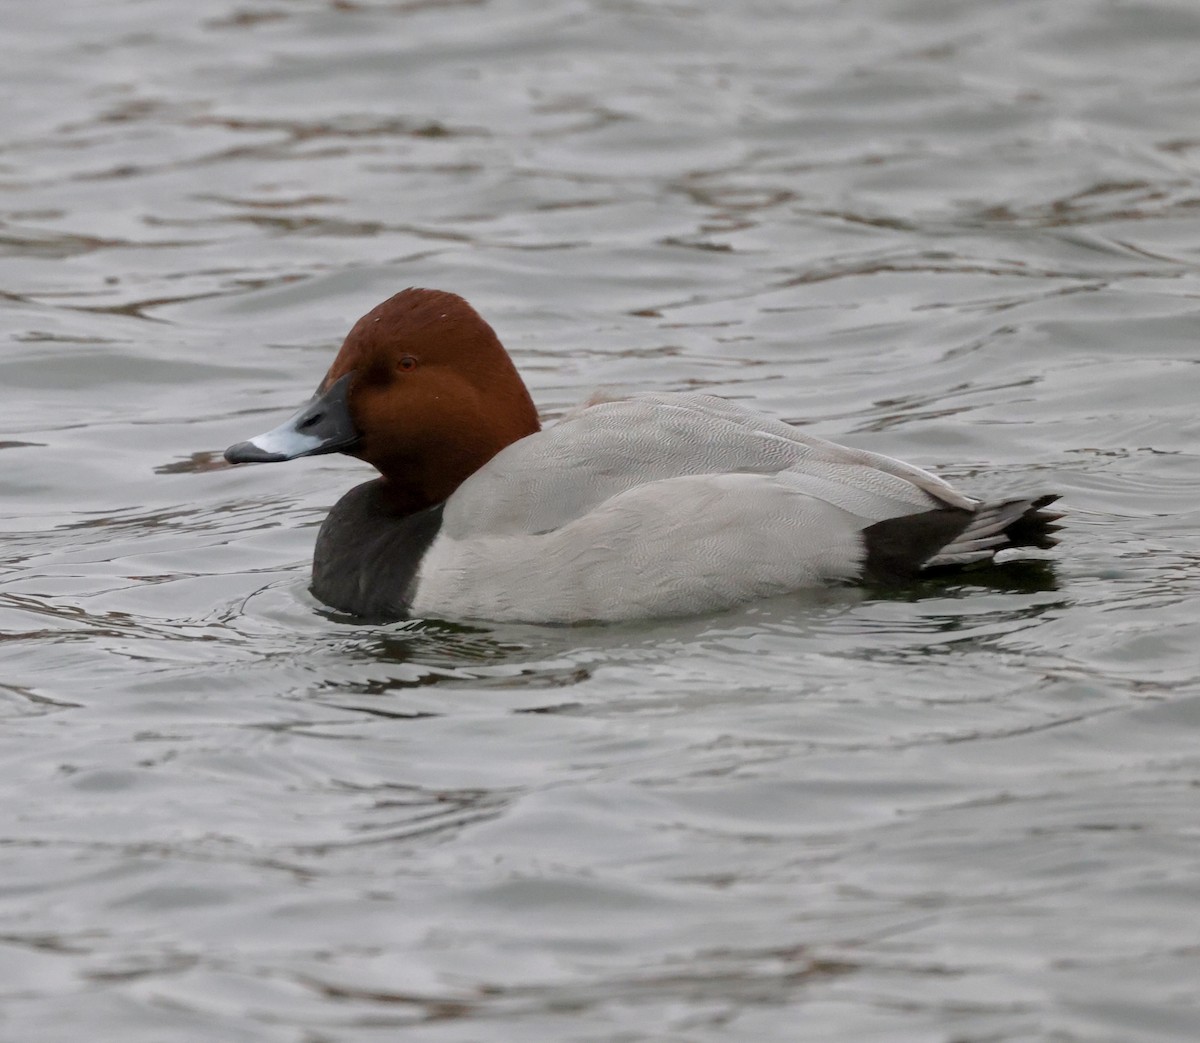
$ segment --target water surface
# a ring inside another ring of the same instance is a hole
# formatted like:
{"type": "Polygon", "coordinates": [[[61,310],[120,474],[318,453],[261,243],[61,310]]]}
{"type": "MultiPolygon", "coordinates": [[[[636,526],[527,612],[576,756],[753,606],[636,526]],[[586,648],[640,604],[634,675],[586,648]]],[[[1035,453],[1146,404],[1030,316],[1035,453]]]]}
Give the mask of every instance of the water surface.
{"type": "Polygon", "coordinates": [[[1185,1],[956,4],[947,0],[334,2],[67,0],[6,11],[0,128],[0,491],[0,1040],[177,1041],[728,1041],[1189,1041],[1199,1038],[1200,433],[1196,336],[1200,311],[1200,10],[1185,1]],[[414,622],[378,628],[329,617],[305,591],[315,525],[364,467],[328,456],[275,468],[225,468],[220,449],[277,422],[310,393],[354,318],[408,284],[460,291],[499,329],[548,419],[599,387],[712,390],[808,426],[813,432],[917,462],[978,493],[1062,491],[1071,523],[1056,560],[884,596],[845,591],[783,598],[704,619],[574,629],[414,622]]]}

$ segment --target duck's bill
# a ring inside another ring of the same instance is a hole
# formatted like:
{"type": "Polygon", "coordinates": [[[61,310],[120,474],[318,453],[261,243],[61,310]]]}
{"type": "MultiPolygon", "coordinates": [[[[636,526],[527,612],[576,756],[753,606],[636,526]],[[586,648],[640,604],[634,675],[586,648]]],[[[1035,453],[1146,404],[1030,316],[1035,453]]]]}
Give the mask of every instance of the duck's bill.
{"type": "Polygon", "coordinates": [[[334,383],[323,393],[319,393],[282,425],[246,441],[235,444],[225,450],[224,457],[229,463],[262,462],[280,462],[297,458],[341,451],[353,445],[359,437],[348,408],[348,389],[353,374],[346,374],[334,383]]]}

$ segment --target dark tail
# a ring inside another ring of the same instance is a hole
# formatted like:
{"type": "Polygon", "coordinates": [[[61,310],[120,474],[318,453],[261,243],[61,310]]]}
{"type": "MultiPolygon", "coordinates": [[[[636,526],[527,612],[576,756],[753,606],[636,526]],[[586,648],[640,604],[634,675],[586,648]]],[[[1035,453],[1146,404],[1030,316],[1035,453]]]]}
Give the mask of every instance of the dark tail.
{"type": "Polygon", "coordinates": [[[1064,515],[1045,509],[1060,497],[1050,493],[1040,497],[981,504],[973,511],[949,507],[884,520],[862,530],[867,552],[863,577],[870,582],[900,582],[913,579],[925,570],[960,566],[992,560],[997,552],[1010,548],[1026,547],[1048,549],[1058,542],[1053,534],[1061,528],[1057,523],[1064,515]]]}
{"type": "Polygon", "coordinates": [[[1059,511],[1049,511],[1044,509],[1059,499],[1058,494],[1048,494],[1028,502],[1018,518],[1003,530],[1009,541],[1008,545],[1015,547],[1032,547],[1040,549],[1048,549],[1056,546],[1059,541],[1053,534],[1061,530],[1062,526],[1057,523],[1064,517],[1064,513],[1059,511]]]}

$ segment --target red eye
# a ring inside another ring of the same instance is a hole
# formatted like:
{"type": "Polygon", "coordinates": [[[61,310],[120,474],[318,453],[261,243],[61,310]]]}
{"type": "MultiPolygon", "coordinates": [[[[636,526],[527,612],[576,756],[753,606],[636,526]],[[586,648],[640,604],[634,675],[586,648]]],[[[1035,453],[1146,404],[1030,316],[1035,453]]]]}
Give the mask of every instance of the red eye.
{"type": "Polygon", "coordinates": [[[403,355],[398,363],[398,368],[403,371],[411,371],[415,369],[417,365],[417,361],[412,355],[403,355]]]}

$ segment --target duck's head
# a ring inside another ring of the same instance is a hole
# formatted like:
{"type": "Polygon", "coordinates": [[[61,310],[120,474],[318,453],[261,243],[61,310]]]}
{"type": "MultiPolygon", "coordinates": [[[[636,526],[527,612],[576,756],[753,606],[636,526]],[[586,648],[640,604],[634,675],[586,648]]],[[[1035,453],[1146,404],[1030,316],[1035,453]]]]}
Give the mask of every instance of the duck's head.
{"type": "Polygon", "coordinates": [[[276,462],[337,451],[366,461],[378,469],[397,508],[408,512],[442,501],[505,446],[540,429],[536,410],[521,378],[493,330],[463,298],[447,292],[410,287],[380,304],[355,323],[313,398],[281,426],[225,450],[225,458],[231,463],[276,462]]]}

